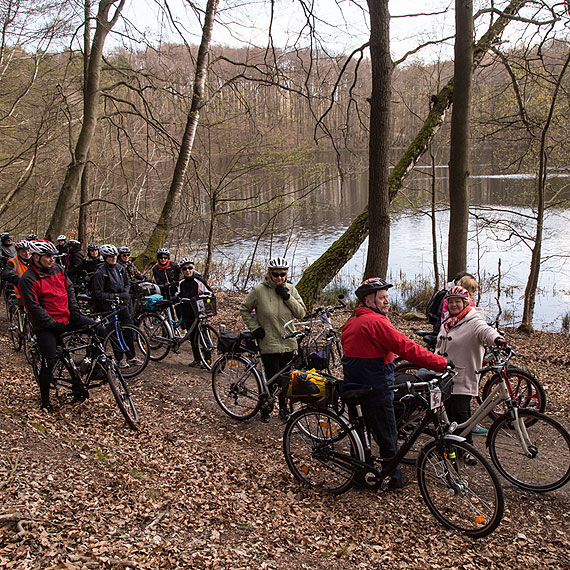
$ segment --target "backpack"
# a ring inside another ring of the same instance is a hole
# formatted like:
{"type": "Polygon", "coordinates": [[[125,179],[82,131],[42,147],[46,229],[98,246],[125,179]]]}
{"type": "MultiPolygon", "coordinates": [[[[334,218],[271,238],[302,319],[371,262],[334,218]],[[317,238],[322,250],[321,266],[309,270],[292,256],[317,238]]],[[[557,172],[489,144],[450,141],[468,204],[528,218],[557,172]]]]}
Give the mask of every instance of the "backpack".
{"type": "Polygon", "coordinates": [[[443,289],[433,294],[427,304],[426,309],[426,315],[429,323],[435,327],[439,328],[441,324],[441,316],[442,312],[443,304],[447,290],[443,289]]]}

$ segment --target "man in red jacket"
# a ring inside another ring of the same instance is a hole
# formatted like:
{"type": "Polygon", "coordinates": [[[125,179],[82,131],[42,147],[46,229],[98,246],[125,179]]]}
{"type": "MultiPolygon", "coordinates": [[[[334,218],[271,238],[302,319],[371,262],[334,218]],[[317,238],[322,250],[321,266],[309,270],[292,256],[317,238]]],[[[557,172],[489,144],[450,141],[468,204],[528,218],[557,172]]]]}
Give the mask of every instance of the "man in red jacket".
{"type": "MultiPolygon", "coordinates": [[[[81,315],[72,285],[62,268],[54,263],[54,256],[58,251],[50,241],[29,241],[32,258],[28,268],[23,274],[19,283],[22,299],[30,317],[42,359],[38,381],[40,386],[41,408],[49,412],[52,411],[49,395],[53,371],[57,358],[57,344],[64,332],[95,323],[94,321],[81,315]]],[[[81,401],[89,396],[82,384],[79,380],[74,388],[75,399],[81,401]]]]}
{"type": "MultiPolygon", "coordinates": [[[[393,392],[389,388],[394,382],[394,353],[417,365],[437,371],[443,371],[448,363],[446,359],[427,350],[396,330],[387,318],[389,309],[388,290],[393,285],[380,278],[374,277],[363,282],[355,292],[359,302],[355,315],[349,319],[343,328],[341,339],[343,350],[343,369],[345,382],[372,386],[373,390],[370,397],[362,406],[364,418],[380,449],[380,457],[385,458],[393,457],[397,452],[397,430],[393,404],[393,392]]],[[[409,482],[398,467],[391,475],[389,489],[396,489],[404,486],[409,482]]]]}

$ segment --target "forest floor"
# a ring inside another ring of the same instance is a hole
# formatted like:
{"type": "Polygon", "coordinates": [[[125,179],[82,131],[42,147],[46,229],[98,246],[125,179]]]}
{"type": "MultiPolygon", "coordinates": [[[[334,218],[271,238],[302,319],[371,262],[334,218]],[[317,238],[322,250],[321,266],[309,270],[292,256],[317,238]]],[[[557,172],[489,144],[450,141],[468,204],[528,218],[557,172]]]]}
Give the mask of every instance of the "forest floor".
{"type": "MultiPolygon", "coordinates": [[[[13,351],[6,336],[6,320],[0,320],[0,517],[11,514],[22,523],[0,522],[0,568],[31,569],[135,568],[333,570],[360,568],[421,569],[434,568],[457,569],[570,568],[570,486],[542,495],[520,490],[503,480],[506,508],[501,525],[491,536],[477,541],[443,528],[427,510],[415,483],[397,492],[351,490],[340,496],[327,496],[300,486],[287,469],[281,449],[283,425],[274,415],[268,425],[256,418],[243,424],[227,417],[213,401],[209,372],[186,367],[192,356],[189,349],[153,364],[129,384],[142,421],[138,432],[128,430],[107,387],[101,387],[83,404],[58,408],[53,414],[40,413],[38,391],[22,354],[13,351]]],[[[517,362],[532,370],[547,387],[548,410],[570,428],[570,340],[567,334],[539,333],[531,337],[509,331],[507,337],[518,353],[517,362]]],[[[219,294],[217,323],[224,320],[229,330],[238,330],[237,294],[219,294]]],[[[409,332],[423,324],[392,320],[409,332]]],[[[414,468],[403,467],[412,481],[416,481],[414,468]]],[[[339,325],[349,316],[338,314],[339,325]]]]}

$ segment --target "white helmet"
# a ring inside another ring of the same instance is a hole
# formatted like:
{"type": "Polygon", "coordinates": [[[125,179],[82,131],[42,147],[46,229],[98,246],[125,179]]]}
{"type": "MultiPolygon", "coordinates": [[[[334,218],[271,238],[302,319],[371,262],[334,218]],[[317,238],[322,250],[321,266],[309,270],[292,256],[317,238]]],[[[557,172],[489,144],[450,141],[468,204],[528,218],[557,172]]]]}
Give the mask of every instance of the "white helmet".
{"type": "Polygon", "coordinates": [[[32,254],[43,255],[55,255],[59,253],[57,249],[52,242],[45,240],[34,240],[29,242],[29,249],[32,254]]]}
{"type": "Polygon", "coordinates": [[[65,240],[67,239],[66,235],[65,235],[62,234],[57,236],[57,241],[65,240]]]}
{"type": "Polygon", "coordinates": [[[102,244],[99,249],[100,255],[104,258],[114,256],[118,256],[118,252],[117,247],[111,244],[102,244]]]}
{"type": "Polygon", "coordinates": [[[289,269],[289,265],[285,258],[280,257],[276,257],[276,258],[271,259],[268,264],[268,268],[269,270],[278,269],[284,269],[288,270],[289,269]]]}

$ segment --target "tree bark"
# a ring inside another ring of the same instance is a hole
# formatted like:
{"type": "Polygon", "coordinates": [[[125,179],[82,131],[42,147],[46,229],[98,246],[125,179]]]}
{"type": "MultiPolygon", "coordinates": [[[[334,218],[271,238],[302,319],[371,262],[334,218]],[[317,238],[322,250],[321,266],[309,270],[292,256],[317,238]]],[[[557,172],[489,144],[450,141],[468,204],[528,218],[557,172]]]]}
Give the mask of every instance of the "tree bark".
{"type": "MultiPolygon", "coordinates": [[[[368,207],[366,207],[339,238],[313,263],[305,271],[297,287],[307,307],[311,307],[319,293],[354,255],[368,234],[368,207]]],[[[453,77],[439,92],[433,107],[428,114],[420,130],[391,172],[389,179],[389,193],[390,201],[394,199],[402,185],[405,178],[426,150],[443,122],[446,111],[450,105],[453,93],[453,77]]],[[[527,0],[512,0],[477,43],[473,53],[473,69],[477,68],[486,52],[497,39],[515,14],[523,7],[527,0]]]]}
{"type": "Polygon", "coordinates": [[[456,0],[455,7],[456,34],[454,52],[454,87],[451,126],[449,173],[449,191],[450,213],[448,240],[448,281],[461,271],[465,271],[467,266],[467,245],[470,197],[469,183],[470,118],[471,114],[471,88],[473,65],[473,23],[472,0],[456,0]]]}
{"type": "Polygon", "coordinates": [[[65,178],[46,234],[47,238],[53,241],[57,235],[66,231],[77,195],[78,189],[86,162],[90,145],[97,125],[100,95],[100,79],[104,42],[109,32],[116,22],[123,7],[125,0],[101,0],[96,19],[97,23],[91,48],[87,81],[85,87],[85,98],[83,123],[71,161],[67,168],[65,178]],[[116,7],[113,17],[109,19],[109,13],[112,7],[118,1],[120,4],[116,7]]]}
{"type": "Polygon", "coordinates": [[[388,181],[389,182],[390,125],[391,121],[390,110],[392,70],[393,66],[390,54],[389,18],[388,0],[368,0],[370,19],[370,50],[372,77],[372,93],[370,103],[369,156],[369,196],[368,200],[369,222],[369,238],[365,277],[378,276],[385,277],[387,272],[390,235],[390,218],[389,214],[390,202],[388,181]]]}
{"type": "Polygon", "coordinates": [[[136,263],[139,268],[149,265],[155,258],[155,253],[158,248],[162,247],[167,236],[172,220],[174,208],[182,191],[187,170],[191,155],[198,123],[207,73],[207,63],[215,17],[219,0],[208,0],[205,14],[202,37],[197,57],[192,100],[182,141],[180,151],[175,168],[172,181],[157,223],[148,241],[145,250],[136,258],[136,263]]]}

